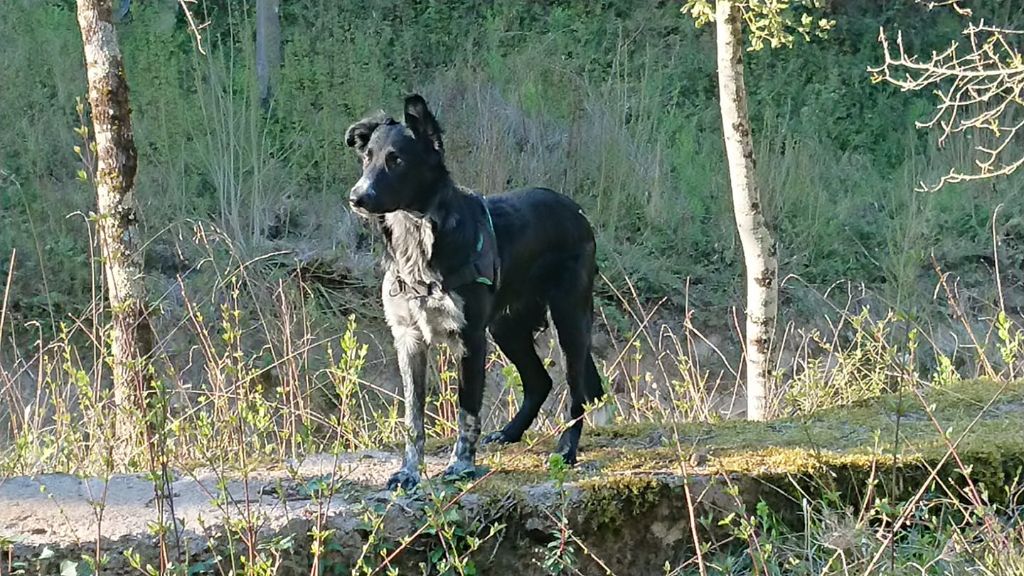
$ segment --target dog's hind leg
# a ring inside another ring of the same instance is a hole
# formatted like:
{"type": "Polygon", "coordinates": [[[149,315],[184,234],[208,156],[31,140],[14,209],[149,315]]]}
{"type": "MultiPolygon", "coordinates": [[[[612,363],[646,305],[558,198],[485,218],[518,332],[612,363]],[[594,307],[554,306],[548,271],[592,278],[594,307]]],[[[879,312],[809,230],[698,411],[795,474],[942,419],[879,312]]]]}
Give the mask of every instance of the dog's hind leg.
{"type": "Polygon", "coordinates": [[[545,307],[540,303],[527,309],[523,309],[500,317],[491,324],[491,334],[501,351],[515,366],[519,374],[523,387],[524,395],[522,403],[516,414],[503,429],[489,434],[483,439],[484,443],[511,443],[520,441],[524,432],[534,421],[552,388],[552,380],[536,351],[534,344],[534,331],[543,320],[545,307]]]}
{"type": "Polygon", "coordinates": [[[549,303],[552,318],[558,334],[559,343],[565,357],[567,378],[571,399],[569,416],[571,423],[559,440],[557,452],[569,466],[576,463],[578,446],[583,426],[584,404],[601,398],[603,394],[600,378],[593,360],[591,348],[591,337],[593,310],[592,279],[576,268],[566,275],[565,289],[553,292],[549,303]]]}

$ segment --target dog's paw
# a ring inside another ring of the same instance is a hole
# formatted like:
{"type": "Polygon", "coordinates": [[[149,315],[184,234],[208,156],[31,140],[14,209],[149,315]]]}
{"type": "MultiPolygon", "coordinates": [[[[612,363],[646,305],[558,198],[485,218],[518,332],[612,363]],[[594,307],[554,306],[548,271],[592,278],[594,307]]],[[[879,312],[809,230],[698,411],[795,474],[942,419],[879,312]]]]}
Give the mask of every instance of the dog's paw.
{"type": "Polygon", "coordinates": [[[518,439],[511,439],[503,430],[499,430],[490,433],[482,437],[480,441],[483,445],[492,444],[498,444],[503,445],[518,442],[518,439]]]}
{"type": "Polygon", "coordinates": [[[553,461],[556,456],[560,464],[568,468],[574,468],[578,462],[577,456],[575,451],[558,451],[551,454],[548,460],[547,467],[550,469],[555,465],[553,461]]]}
{"type": "Polygon", "coordinates": [[[578,440],[574,440],[573,436],[567,431],[560,438],[555,451],[552,456],[556,455],[560,456],[565,466],[570,467],[574,467],[577,462],[578,440]]]}
{"type": "Polygon", "coordinates": [[[479,469],[472,464],[461,461],[456,461],[449,464],[442,473],[442,478],[446,480],[455,480],[474,479],[478,477],[479,469]]]}
{"type": "MultiPolygon", "coordinates": [[[[555,452],[551,454],[551,457],[560,457],[561,463],[565,466],[571,468],[577,464],[577,447],[560,442],[555,452]]],[[[552,458],[549,458],[548,464],[550,469],[552,463],[552,458]]]]}
{"type": "Polygon", "coordinates": [[[394,473],[387,482],[387,488],[392,491],[396,491],[400,488],[405,491],[410,491],[417,486],[420,480],[419,474],[415,473],[403,468],[394,473]]]}

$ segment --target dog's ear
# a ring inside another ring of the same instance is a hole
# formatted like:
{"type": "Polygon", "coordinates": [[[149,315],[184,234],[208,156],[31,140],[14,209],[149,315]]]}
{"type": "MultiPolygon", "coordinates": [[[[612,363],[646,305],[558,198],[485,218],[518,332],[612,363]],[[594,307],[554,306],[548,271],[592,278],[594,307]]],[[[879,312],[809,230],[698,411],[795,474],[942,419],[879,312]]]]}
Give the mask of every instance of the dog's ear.
{"type": "Polygon", "coordinates": [[[418,94],[413,94],[405,98],[404,113],[404,122],[418,138],[422,138],[430,142],[434,149],[443,155],[444,150],[442,138],[442,130],[429,108],[423,97],[418,94]]]}
{"type": "Polygon", "coordinates": [[[355,148],[358,153],[363,153],[374,131],[388,120],[386,116],[382,111],[376,114],[363,119],[355,123],[348,128],[345,134],[345,141],[347,146],[355,148]]]}

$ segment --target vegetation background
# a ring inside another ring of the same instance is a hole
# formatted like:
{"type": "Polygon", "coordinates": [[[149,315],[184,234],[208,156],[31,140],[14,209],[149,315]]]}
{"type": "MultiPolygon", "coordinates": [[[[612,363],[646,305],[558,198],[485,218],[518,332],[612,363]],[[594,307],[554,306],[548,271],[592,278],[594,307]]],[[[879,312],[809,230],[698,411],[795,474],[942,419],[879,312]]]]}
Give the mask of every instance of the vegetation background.
{"type": "MultiPolygon", "coordinates": [[[[626,0],[499,3],[469,1],[356,3],[298,0],[282,5],[283,65],[270,110],[261,110],[254,71],[254,19],[252,3],[212,0],[197,5],[205,50],[197,50],[177,1],[135,2],[119,29],[129,77],[139,158],[137,194],[143,213],[151,303],[171,381],[210,382],[232,346],[250,372],[272,388],[333,365],[328,348],[355,320],[372,346],[368,361],[381,388],[393,388],[387,344],[381,344],[375,240],[348,211],[344,200],[359,166],[340,141],[347,125],[370,110],[393,107],[407,91],[425,92],[447,129],[448,159],[458,181],[486,194],[521,185],[550,185],[583,204],[599,233],[601,333],[596,340],[612,389],[644,402],[652,386],[686,380],[687,395],[700,390],[703,417],[733,413],[738,366],[737,309],[742,310],[742,259],[732,221],[716,92],[711,31],[696,28],[677,3],[626,0]],[[238,343],[226,338],[228,318],[239,327],[238,343]]],[[[914,367],[924,377],[938,369],[959,369],[963,375],[993,374],[982,345],[963,351],[973,326],[990,338],[999,312],[1010,322],[1024,302],[1024,223],[1019,199],[1024,180],[1014,177],[919,192],[915,188],[970,160],[970,141],[954,139],[939,150],[934,135],[913,128],[931,110],[931,94],[906,94],[871,82],[866,68],[879,62],[878,27],[904,30],[908,51],[926,53],[957,38],[964,22],[950,10],[930,11],[910,0],[854,0],[823,8],[839,24],[826,39],[748,54],[747,73],[760,183],[779,243],[782,290],[776,411],[786,413],[846,397],[845,386],[811,402],[789,392],[835,378],[827,336],[845,343],[867,333],[899,347],[915,328],[926,335],[914,367]]],[[[4,60],[0,96],[0,267],[11,272],[4,308],[0,361],[13,367],[7,392],[32,396],[47,369],[45,344],[64,339],[71,345],[103,342],[102,293],[95,254],[91,170],[80,41],[72,1],[9,0],[0,15],[4,60]]],[[[1024,21],[1024,9],[1011,2],[981,1],[972,6],[975,16],[1011,26],[1024,21]]],[[[103,369],[93,349],[77,357],[87,374],[103,369]]]]}
{"type": "MultiPolygon", "coordinates": [[[[486,194],[524,184],[560,189],[582,203],[599,233],[601,331],[596,340],[612,390],[614,414],[624,421],[679,419],[713,421],[732,415],[740,353],[735,312],[743,307],[742,259],[733,224],[718,109],[712,30],[696,28],[677,2],[646,0],[562,0],[546,2],[289,0],[282,5],[283,65],[270,110],[261,109],[254,70],[254,13],[249,1],[207,0],[195,8],[205,27],[200,53],[174,0],[137,1],[118,28],[129,81],[139,162],[137,194],[144,221],[147,274],[161,357],[153,370],[167,405],[165,459],[179,467],[220,458],[267,460],[328,448],[351,449],[387,444],[401,437],[388,342],[381,332],[375,240],[348,212],[345,199],[359,166],[341,141],[346,127],[368,111],[396,108],[406,92],[423,92],[446,129],[447,158],[457,181],[486,194]],[[225,429],[245,430],[247,448],[240,453],[225,429]]],[[[1013,327],[1024,301],[1024,178],[1012,177],[920,193],[914,188],[970,161],[970,142],[953,140],[939,150],[934,135],[913,128],[932,109],[932,97],[872,84],[866,69],[881,62],[878,28],[903,29],[909,52],[927,53],[957,38],[964,22],[950,11],[929,11],[911,0],[843,0],[825,7],[837,25],[827,38],[748,55],[746,72],[760,183],[780,248],[781,292],[776,415],[804,412],[881,394],[908,382],[946,382],[964,376],[1015,377],[1020,343],[1013,327]]],[[[4,474],[51,470],[86,472],[104,469],[104,308],[90,212],[95,204],[83,101],[87,88],[72,0],[4,0],[0,13],[0,271],[12,271],[0,320],[0,440],[4,474]]],[[[450,436],[455,413],[452,362],[440,354],[430,408],[433,438],[450,436]]],[[[495,356],[491,427],[516,403],[516,372],[495,356]]],[[[1013,27],[1024,25],[1024,7],[1015,1],[980,0],[971,4],[976,17],[1013,27]]],[[[549,409],[548,428],[557,425],[558,411],[549,409]]]]}
{"type": "MultiPolygon", "coordinates": [[[[381,2],[364,3],[297,1],[283,4],[284,65],[273,109],[264,117],[253,97],[253,20],[246,3],[206,2],[208,56],[197,53],[173,1],[138,3],[120,29],[131,85],[140,156],[139,193],[150,243],[147,254],[154,276],[167,276],[181,246],[175,229],[193,219],[216,223],[247,258],[287,251],[298,259],[329,260],[355,279],[363,279],[367,242],[351,223],[342,200],[359,167],[339,141],[347,125],[367,111],[391,106],[407,91],[421,90],[435,102],[449,133],[453,171],[462,182],[485,193],[529,183],[557,187],[583,202],[601,234],[602,269],[613,281],[628,275],[646,300],[666,296],[681,307],[686,287],[702,322],[728,326],[728,309],[741,301],[741,270],[727,191],[716,99],[713,42],[709,30],[696,29],[673,2],[381,2]]],[[[991,282],[991,214],[1001,202],[1000,237],[1018,237],[1020,178],[950,188],[934,194],[914,193],[914,186],[964,159],[962,142],[937,151],[932,138],[912,126],[929,111],[930,95],[904,94],[871,83],[865,68],[879,61],[878,27],[901,28],[920,51],[946,44],[960,33],[960,20],[947,11],[929,11],[910,1],[856,1],[830,6],[838,25],[829,38],[783,50],[749,54],[748,73],[760,175],[780,241],[782,276],[795,275],[819,290],[839,280],[855,280],[882,302],[909,313],[934,311],[932,258],[976,284],[991,282]]],[[[60,320],[85,308],[92,299],[87,228],[75,212],[87,214],[93,201],[89,185],[75,178],[83,163],[75,154],[76,101],[85,91],[72,3],[9,1],[0,22],[4,45],[0,164],[4,171],[0,255],[20,254],[11,294],[11,325],[33,319],[60,320]]],[[[1012,26],[1022,15],[1012,2],[978,2],[974,13],[1012,26]]],[[[783,309],[791,315],[815,316],[818,307],[789,289],[783,309]]]]}

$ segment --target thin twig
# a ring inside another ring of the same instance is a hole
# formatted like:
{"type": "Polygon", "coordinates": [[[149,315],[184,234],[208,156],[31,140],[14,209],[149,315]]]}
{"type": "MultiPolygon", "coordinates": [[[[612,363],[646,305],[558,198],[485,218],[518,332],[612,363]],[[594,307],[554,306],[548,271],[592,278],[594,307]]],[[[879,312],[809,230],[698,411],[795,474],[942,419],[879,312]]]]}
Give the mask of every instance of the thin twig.
{"type": "Polygon", "coordinates": [[[203,47],[203,39],[201,31],[209,25],[209,21],[202,24],[197,24],[187,4],[194,4],[198,0],[178,0],[183,11],[190,31],[195,38],[197,49],[201,54],[206,55],[206,53],[203,47]]]}
{"type": "Polygon", "coordinates": [[[16,256],[16,249],[12,249],[11,258],[9,264],[9,269],[5,286],[2,305],[0,308],[0,343],[2,343],[3,332],[6,319],[6,314],[9,296],[16,256]]]}

